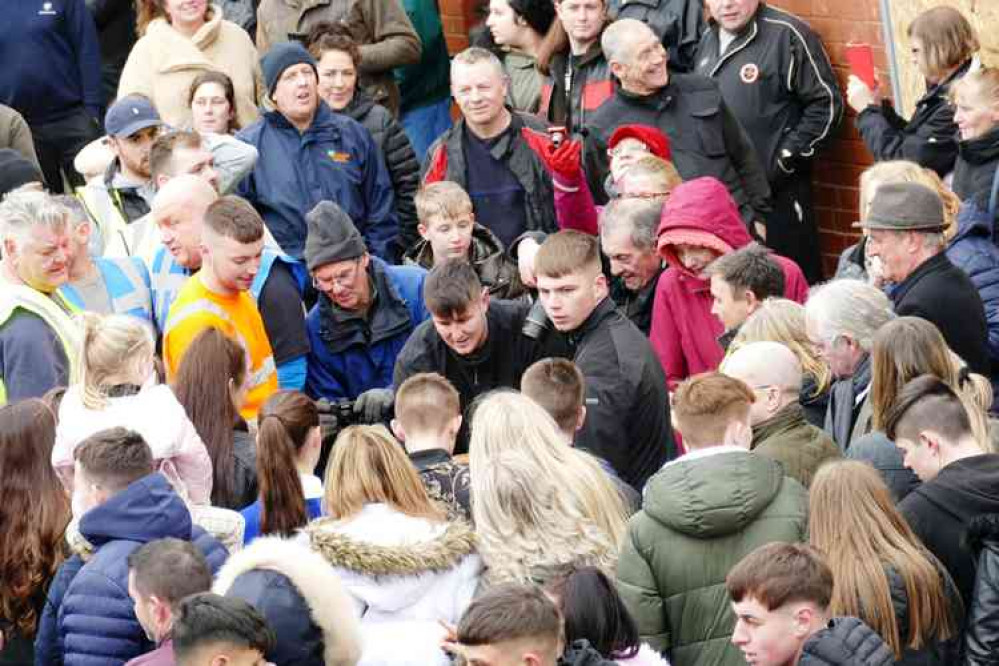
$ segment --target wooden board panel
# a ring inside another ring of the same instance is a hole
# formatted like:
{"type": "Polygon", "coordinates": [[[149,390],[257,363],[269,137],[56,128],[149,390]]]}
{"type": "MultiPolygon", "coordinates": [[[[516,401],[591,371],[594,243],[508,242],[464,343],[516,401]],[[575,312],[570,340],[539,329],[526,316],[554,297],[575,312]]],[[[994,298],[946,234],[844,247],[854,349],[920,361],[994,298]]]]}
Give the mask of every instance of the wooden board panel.
{"type": "MultiPolygon", "coordinates": [[[[892,29],[894,35],[896,60],[894,74],[899,77],[902,94],[900,107],[906,117],[911,113],[915,103],[925,91],[923,80],[911,62],[908,39],[906,34],[907,28],[913,19],[923,11],[932,7],[942,5],[951,5],[962,11],[975,27],[982,45],[980,55],[986,64],[999,66],[999,0],[889,0],[892,29]]],[[[885,84],[885,94],[890,94],[885,84]]]]}

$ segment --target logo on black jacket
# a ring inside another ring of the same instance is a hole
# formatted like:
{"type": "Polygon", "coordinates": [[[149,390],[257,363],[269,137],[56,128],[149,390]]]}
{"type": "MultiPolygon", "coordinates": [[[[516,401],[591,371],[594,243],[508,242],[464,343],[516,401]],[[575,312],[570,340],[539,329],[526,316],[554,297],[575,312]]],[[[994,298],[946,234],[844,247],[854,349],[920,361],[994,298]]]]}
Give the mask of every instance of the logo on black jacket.
{"type": "Polygon", "coordinates": [[[754,63],[749,63],[742,66],[739,73],[740,79],[747,84],[752,84],[758,80],[760,73],[759,67],[754,63]]]}

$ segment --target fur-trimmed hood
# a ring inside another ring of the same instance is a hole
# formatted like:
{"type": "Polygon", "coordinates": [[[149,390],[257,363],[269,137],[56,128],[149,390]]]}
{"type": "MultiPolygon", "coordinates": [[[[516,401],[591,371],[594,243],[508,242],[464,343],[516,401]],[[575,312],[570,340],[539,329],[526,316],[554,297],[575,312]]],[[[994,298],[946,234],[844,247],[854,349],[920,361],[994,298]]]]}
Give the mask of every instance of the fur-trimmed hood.
{"type": "Polygon", "coordinates": [[[439,536],[430,539],[395,545],[381,545],[350,537],[336,530],[336,519],[322,518],[311,523],[306,529],[311,544],[330,564],[372,576],[411,576],[431,572],[444,572],[454,567],[465,557],[475,552],[476,536],[468,524],[463,522],[450,523],[439,536]]]}
{"type": "Polygon", "coordinates": [[[239,577],[256,569],[279,573],[288,579],[308,606],[312,622],[322,633],[324,663],[329,666],[354,666],[361,656],[359,625],[351,599],[336,573],[321,556],[298,543],[276,537],[259,537],[244,550],[231,556],[219,572],[213,587],[214,592],[224,595],[231,590],[239,577]]]}

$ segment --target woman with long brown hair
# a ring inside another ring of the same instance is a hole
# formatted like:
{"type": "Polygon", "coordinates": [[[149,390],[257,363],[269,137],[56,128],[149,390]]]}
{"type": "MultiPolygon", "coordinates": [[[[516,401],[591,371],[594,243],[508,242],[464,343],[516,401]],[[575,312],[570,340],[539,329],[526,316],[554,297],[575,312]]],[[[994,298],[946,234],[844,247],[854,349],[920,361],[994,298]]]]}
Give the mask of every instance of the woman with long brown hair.
{"type": "Polygon", "coordinates": [[[958,591],[943,567],[918,539],[895,507],[889,491],[876,471],[865,463],[854,461],[834,461],[820,468],[811,485],[809,530],[811,545],[823,552],[834,575],[835,584],[831,605],[832,615],[858,617],[878,633],[895,654],[896,664],[911,666],[947,665],[956,663],[963,612],[958,591]]]}
{"type": "Polygon", "coordinates": [[[314,522],[306,529],[311,545],[336,569],[356,604],[361,618],[362,640],[362,662],[371,666],[446,664],[450,662],[439,646],[443,633],[440,622],[456,624],[474,594],[483,565],[475,552],[475,535],[464,521],[447,523],[445,511],[429,498],[419,476],[400,445],[383,426],[352,426],[339,433],[325,475],[324,509],[327,517],[314,522]]]}
{"type": "Polygon", "coordinates": [[[70,502],[50,461],[55,435],[55,416],[46,403],[37,398],[0,407],[0,548],[0,664],[33,665],[33,640],[45,601],[48,586],[67,553],[63,535],[71,517],[70,502]]]}
{"type": "Polygon", "coordinates": [[[173,384],[174,391],[205,446],[211,459],[213,476],[211,502],[215,506],[239,510],[252,503],[257,496],[256,457],[253,440],[238,410],[238,405],[242,404],[246,381],[246,361],[242,346],[217,329],[208,328],[196,337],[183,357],[173,384]]]}
{"type": "Polygon", "coordinates": [[[258,419],[257,446],[257,475],[259,490],[259,499],[241,512],[246,521],[244,543],[249,543],[258,536],[269,535],[289,536],[322,514],[323,490],[321,480],[313,474],[321,453],[321,438],[318,409],[313,401],[298,391],[279,391],[271,396],[262,406],[258,419]]]}

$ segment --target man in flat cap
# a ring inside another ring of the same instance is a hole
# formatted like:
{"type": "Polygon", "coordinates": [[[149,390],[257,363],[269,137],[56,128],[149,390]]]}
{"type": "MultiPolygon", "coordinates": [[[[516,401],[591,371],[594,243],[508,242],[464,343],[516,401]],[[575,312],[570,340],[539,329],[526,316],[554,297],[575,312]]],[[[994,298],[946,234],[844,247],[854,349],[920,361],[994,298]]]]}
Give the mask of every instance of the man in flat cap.
{"type": "Polygon", "coordinates": [[[942,201],[938,194],[926,186],[915,183],[887,183],[878,188],[871,203],[867,218],[856,224],[869,231],[868,253],[881,259],[886,280],[896,284],[891,294],[897,316],[918,316],[935,324],[952,350],[963,359],[971,371],[988,377],[992,375],[987,345],[987,325],[982,301],[974,285],[965,273],[951,263],[944,253],[946,243],[943,234],[945,224],[942,201]]]}
{"type": "Polygon", "coordinates": [[[312,398],[345,399],[355,400],[355,412],[364,414],[364,422],[376,422],[384,417],[392,403],[393,370],[397,356],[415,327],[429,316],[424,306],[423,289],[426,271],[420,267],[390,265],[369,253],[365,241],[346,213],[335,202],[323,201],[307,214],[308,234],[304,246],[304,258],[319,296],[306,321],[311,350],[308,357],[305,392],[312,398]]]}

